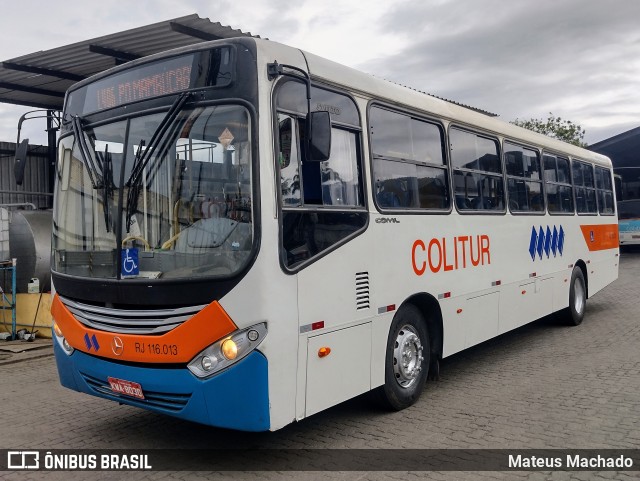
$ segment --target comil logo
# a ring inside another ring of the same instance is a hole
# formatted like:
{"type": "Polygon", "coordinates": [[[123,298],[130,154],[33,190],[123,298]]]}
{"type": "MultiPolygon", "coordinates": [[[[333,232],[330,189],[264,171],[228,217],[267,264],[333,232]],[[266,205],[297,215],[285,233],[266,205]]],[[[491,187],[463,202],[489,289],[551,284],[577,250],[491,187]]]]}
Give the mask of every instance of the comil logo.
{"type": "Polygon", "coordinates": [[[8,451],[7,466],[8,469],[30,469],[35,470],[39,469],[39,451],[8,451]]]}
{"type": "Polygon", "coordinates": [[[536,226],[532,226],[529,251],[533,262],[536,260],[536,253],[541,261],[544,253],[548,259],[552,253],[555,258],[558,254],[562,256],[564,247],[565,233],[562,226],[558,228],[554,225],[552,230],[550,226],[546,225],[546,230],[540,225],[538,229],[536,226]]]}

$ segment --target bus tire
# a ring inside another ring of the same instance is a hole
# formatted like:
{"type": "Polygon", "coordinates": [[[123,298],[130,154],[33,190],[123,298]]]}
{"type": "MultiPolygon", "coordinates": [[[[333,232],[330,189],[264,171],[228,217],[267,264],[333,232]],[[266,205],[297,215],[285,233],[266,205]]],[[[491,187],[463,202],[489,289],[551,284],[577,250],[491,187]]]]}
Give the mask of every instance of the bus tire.
{"type": "Polygon", "coordinates": [[[583,272],[581,268],[575,265],[572,272],[569,296],[569,306],[565,318],[567,323],[572,326],[576,326],[581,324],[583,320],[586,308],[586,300],[587,296],[586,285],[583,272]]]}
{"type": "Polygon", "coordinates": [[[429,372],[430,352],[429,336],[424,317],[416,306],[408,304],[401,307],[395,315],[391,325],[387,345],[385,363],[385,383],[375,391],[377,399],[385,408],[398,411],[410,406],[418,400],[423,390],[429,372]]]}

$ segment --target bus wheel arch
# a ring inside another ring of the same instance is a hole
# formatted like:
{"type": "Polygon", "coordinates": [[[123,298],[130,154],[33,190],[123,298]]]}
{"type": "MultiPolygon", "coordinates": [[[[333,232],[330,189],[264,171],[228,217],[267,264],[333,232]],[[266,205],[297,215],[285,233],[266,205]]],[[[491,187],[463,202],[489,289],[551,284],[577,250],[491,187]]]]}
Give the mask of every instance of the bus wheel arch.
{"type": "Polygon", "coordinates": [[[417,307],[422,314],[427,325],[427,329],[430,337],[431,360],[429,377],[436,380],[439,376],[439,364],[442,358],[443,346],[443,318],[439,302],[434,296],[424,292],[415,294],[408,298],[402,305],[411,304],[417,307]]]}
{"type": "Polygon", "coordinates": [[[587,267],[585,262],[581,259],[580,258],[577,262],[576,260],[575,266],[580,268],[582,271],[584,279],[586,292],[585,294],[587,299],[589,298],[588,291],[588,280],[587,267]]]}
{"type": "Polygon", "coordinates": [[[586,301],[588,297],[588,280],[586,268],[586,264],[580,259],[573,267],[569,288],[569,304],[563,316],[567,324],[571,326],[576,326],[581,324],[584,318],[586,307],[586,301]]]}
{"type": "Polygon", "coordinates": [[[395,410],[401,410],[415,403],[421,395],[428,377],[436,377],[439,371],[439,361],[442,356],[442,316],[437,301],[427,294],[416,294],[405,301],[396,311],[390,327],[385,354],[385,383],[374,391],[376,397],[383,406],[395,410]]]}

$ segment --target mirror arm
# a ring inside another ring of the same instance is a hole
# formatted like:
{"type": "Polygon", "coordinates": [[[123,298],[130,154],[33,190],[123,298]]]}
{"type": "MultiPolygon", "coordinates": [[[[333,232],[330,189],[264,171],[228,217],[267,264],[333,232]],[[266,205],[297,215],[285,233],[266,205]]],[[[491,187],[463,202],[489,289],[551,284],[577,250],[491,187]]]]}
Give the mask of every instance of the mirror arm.
{"type": "Polygon", "coordinates": [[[21,144],[21,131],[22,125],[25,120],[29,120],[37,118],[48,118],[49,112],[43,109],[39,109],[25,112],[19,119],[17,127],[17,131],[16,148],[14,158],[14,175],[17,185],[22,185],[28,152],[28,139],[21,144]]]}
{"type": "Polygon", "coordinates": [[[267,65],[268,73],[268,79],[272,80],[280,76],[285,76],[297,79],[301,76],[293,73],[287,72],[284,69],[294,70],[303,76],[305,81],[307,102],[307,113],[311,112],[311,80],[309,74],[303,69],[287,64],[280,64],[276,61],[267,65]]]}
{"type": "MultiPolygon", "coordinates": [[[[300,76],[303,76],[306,88],[307,112],[308,116],[311,112],[311,81],[309,73],[298,67],[286,64],[279,64],[276,60],[272,63],[267,64],[268,79],[273,80],[280,76],[285,76],[300,80],[300,76]],[[285,68],[299,73],[301,75],[285,71],[285,68]]],[[[305,140],[307,153],[309,151],[311,138],[311,129],[310,122],[307,122],[305,140]]]]}

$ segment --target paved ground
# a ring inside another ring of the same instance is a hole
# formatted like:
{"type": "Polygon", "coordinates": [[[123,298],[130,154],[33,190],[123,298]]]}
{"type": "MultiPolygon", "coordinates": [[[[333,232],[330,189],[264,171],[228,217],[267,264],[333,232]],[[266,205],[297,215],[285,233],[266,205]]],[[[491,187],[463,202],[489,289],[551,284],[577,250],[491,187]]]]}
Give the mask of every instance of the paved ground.
{"type": "Polygon", "coordinates": [[[4,340],[0,341],[0,380],[3,372],[12,368],[2,368],[1,366],[8,364],[12,364],[44,357],[51,357],[53,354],[51,339],[42,338],[38,338],[33,341],[26,341],[17,339],[13,341],[8,341],[4,340]]]}
{"type": "MultiPolygon", "coordinates": [[[[51,356],[0,366],[0,401],[3,417],[0,427],[0,449],[125,448],[397,448],[640,448],[640,251],[622,254],[619,280],[589,300],[584,324],[576,328],[560,326],[549,317],[443,361],[441,382],[429,383],[419,403],[400,413],[383,413],[370,406],[366,398],[358,398],[274,433],[247,434],[214,429],[115,404],[61,388],[51,356]]],[[[416,479],[600,479],[638,480],[640,472],[418,473],[396,472],[301,473],[281,472],[215,474],[215,479],[416,479]]],[[[127,473],[127,479],[212,479],[212,473],[193,472],[127,473]]],[[[69,473],[0,473],[0,479],[70,479],[69,473]]],[[[74,479],[122,479],[122,473],[74,473],[74,479]]]]}

